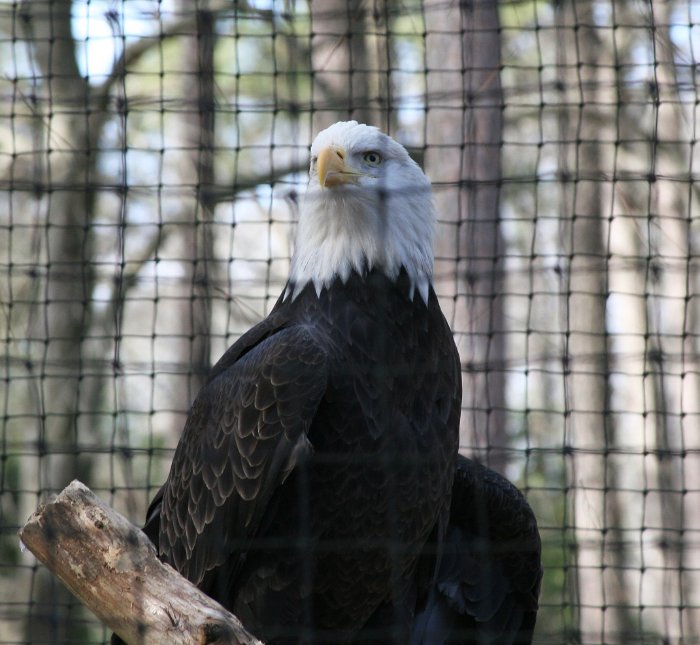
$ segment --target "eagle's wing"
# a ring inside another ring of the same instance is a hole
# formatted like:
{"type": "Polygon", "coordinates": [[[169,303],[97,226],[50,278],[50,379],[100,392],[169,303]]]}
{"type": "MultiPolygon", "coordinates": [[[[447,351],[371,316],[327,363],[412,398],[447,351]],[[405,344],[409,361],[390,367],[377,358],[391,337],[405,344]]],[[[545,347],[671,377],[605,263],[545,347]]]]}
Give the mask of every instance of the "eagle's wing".
{"type": "Polygon", "coordinates": [[[534,514],[519,490],[506,479],[493,471],[460,455],[457,460],[449,525],[435,584],[423,608],[417,614],[411,644],[470,643],[509,645],[524,645],[532,642],[542,573],[540,538],[534,514]]]}
{"type": "Polygon", "coordinates": [[[201,391],[194,402],[173,460],[169,477],[149,511],[150,522],[158,522],[158,546],[161,557],[194,583],[199,584],[207,572],[229,561],[233,553],[242,551],[254,535],[274,491],[283,482],[300,458],[311,449],[306,436],[326,387],[326,354],[304,326],[281,329],[269,334],[234,358],[228,352],[225,365],[215,367],[214,375],[201,391]]]}

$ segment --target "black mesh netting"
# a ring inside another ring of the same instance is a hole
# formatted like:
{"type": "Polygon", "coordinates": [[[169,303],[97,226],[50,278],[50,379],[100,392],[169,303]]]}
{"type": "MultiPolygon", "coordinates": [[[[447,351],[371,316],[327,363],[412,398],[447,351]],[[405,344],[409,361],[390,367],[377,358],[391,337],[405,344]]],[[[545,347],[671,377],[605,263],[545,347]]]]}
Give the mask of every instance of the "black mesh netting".
{"type": "Polygon", "coordinates": [[[539,643],[700,643],[700,359],[698,278],[697,53],[700,48],[700,3],[689,0],[599,2],[386,0],[110,1],[31,0],[0,5],[0,643],[102,643],[108,632],[19,545],[16,532],[39,503],[76,477],[139,525],[148,502],[164,479],[188,409],[210,366],[237,337],[270,310],[286,280],[299,201],[304,190],[310,140],[324,126],[349,117],[376,124],[405,145],[433,181],[439,216],[435,286],[462,356],[464,390],[461,447],[517,482],[539,517],[545,569],[536,637],[539,643]]]}

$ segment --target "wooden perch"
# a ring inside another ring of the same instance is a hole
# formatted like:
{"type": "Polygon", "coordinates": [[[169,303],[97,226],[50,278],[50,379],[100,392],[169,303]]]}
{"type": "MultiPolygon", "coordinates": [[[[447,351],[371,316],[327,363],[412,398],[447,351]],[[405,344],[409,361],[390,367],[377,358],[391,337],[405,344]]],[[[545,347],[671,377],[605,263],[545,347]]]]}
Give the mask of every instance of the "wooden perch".
{"type": "Polygon", "coordinates": [[[154,547],[142,531],[104,503],[79,481],[73,481],[51,502],[38,508],[19,532],[22,542],[43,563],[92,611],[127,643],[135,645],[163,644],[263,645],[245,630],[238,619],[157,558],[154,547]]]}

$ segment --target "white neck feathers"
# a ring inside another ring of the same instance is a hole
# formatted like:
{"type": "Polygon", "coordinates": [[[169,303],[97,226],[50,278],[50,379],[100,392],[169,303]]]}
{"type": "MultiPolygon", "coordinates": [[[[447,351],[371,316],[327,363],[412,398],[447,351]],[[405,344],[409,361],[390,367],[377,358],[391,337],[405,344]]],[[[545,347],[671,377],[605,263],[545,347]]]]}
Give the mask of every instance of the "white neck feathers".
{"type": "MultiPolygon", "coordinates": [[[[410,280],[411,299],[416,292],[427,303],[433,267],[433,242],[435,214],[430,183],[421,170],[410,158],[403,147],[375,129],[355,124],[350,132],[365,136],[340,142],[349,150],[380,149],[383,156],[381,172],[363,177],[355,183],[331,188],[321,186],[312,166],[309,188],[302,204],[290,274],[290,287],[284,296],[295,298],[310,281],[318,294],[338,277],[345,282],[352,272],[380,269],[391,279],[396,279],[404,267],[410,280]]],[[[320,134],[311,150],[325,144],[321,137],[339,126],[353,126],[351,122],[334,126],[320,134]]]]}

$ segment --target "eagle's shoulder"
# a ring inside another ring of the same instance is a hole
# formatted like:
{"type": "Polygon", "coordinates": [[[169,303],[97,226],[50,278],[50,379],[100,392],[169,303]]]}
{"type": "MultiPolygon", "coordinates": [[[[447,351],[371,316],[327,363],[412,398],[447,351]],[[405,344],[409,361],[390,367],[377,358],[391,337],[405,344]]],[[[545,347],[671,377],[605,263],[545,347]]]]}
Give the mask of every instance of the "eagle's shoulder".
{"type": "Polygon", "coordinates": [[[281,298],[279,298],[272,310],[267,316],[245,332],[228,348],[211,369],[207,380],[207,384],[213,381],[223,372],[233,365],[244,355],[253,349],[266,339],[285,329],[295,325],[295,308],[281,298]]]}

